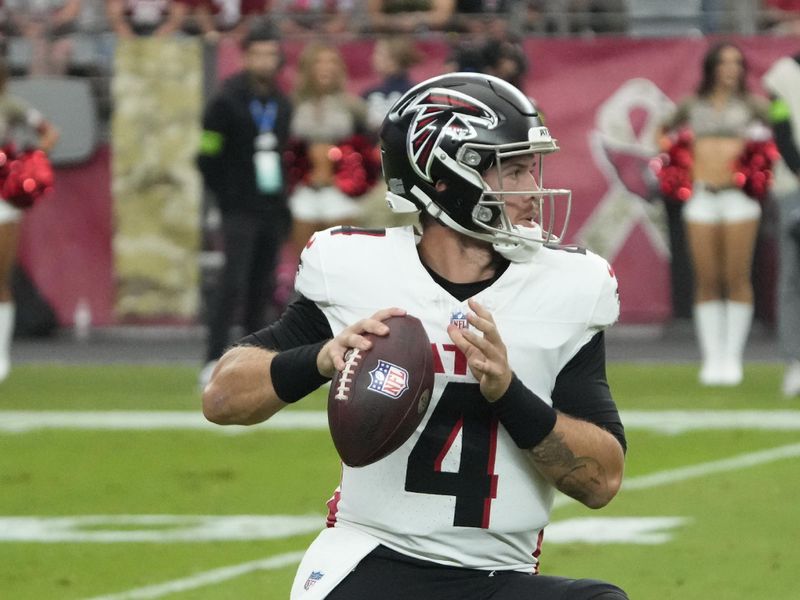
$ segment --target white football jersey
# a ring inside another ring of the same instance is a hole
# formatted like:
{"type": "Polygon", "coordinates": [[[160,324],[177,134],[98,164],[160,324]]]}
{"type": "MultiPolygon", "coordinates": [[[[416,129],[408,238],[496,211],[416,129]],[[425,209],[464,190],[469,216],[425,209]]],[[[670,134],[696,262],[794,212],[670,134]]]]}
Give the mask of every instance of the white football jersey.
{"type": "MultiPolygon", "coordinates": [[[[435,282],[418,259],[414,230],[407,227],[387,229],[385,234],[338,228],[317,233],[303,252],[295,289],[318,305],[327,318],[334,333],[382,308],[398,306],[421,320],[432,343],[436,373],[433,397],[423,422],[403,446],[377,463],[356,469],[343,465],[342,481],[330,504],[336,527],[354,528],[377,538],[385,546],[414,557],[452,566],[494,570],[535,570],[542,531],[549,519],[554,491],[497,422],[464,359],[445,331],[451,322],[466,327],[467,304],[453,297],[435,282]]],[[[507,349],[510,365],[524,384],[545,401],[550,401],[557,374],[588,340],[618,319],[617,281],[607,261],[589,252],[541,248],[529,263],[511,263],[497,281],[474,297],[492,313],[507,349]]]]}

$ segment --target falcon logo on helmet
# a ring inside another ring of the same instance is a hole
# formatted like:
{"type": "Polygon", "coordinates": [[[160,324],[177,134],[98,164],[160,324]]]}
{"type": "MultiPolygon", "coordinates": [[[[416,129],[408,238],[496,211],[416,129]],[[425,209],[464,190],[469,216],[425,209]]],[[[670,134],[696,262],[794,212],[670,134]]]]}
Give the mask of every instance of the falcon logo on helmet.
{"type": "Polygon", "coordinates": [[[543,245],[561,244],[569,217],[571,202],[571,190],[545,187],[543,181],[543,157],[558,150],[557,144],[543,124],[531,100],[510,83],[489,75],[474,73],[450,73],[426,80],[405,93],[390,110],[381,127],[380,134],[383,172],[387,187],[386,203],[397,213],[421,212],[440,224],[467,236],[491,243],[494,250],[512,262],[526,262],[543,245]],[[521,156],[535,167],[523,184],[503,189],[503,165],[521,156]],[[529,224],[513,222],[506,206],[515,198],[517,203],[533,203],[535,219],[529,224]]]}
{"type": "Polygon", "coordinates": [[[416,113],[408,129],[407,150],[410,161],[416,173],[427,181],[432,183],[431,170],[434,150],[446,136],[460,142],[477,137],[476,126],[494,130],[499,121],[497,113],[485,104],[467,95],[450,89],[440,88],[432,88],[417,96],[410,102],[395,109],[393,118],[399,119],[412,112],[416,113]]]}

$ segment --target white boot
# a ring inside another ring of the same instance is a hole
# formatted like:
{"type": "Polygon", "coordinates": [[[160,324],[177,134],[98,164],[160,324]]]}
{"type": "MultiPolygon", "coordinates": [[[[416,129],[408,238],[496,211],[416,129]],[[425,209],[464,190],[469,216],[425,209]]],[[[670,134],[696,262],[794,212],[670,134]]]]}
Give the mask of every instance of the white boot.
{"type": "Polygon", "coordinates": [[[10,302],[0,302],[0,382],[7,378],[10,368],[10,348],[14,325],[14,304],[10,302]]]}
{"type": "Polygon", "coordinates": [[[745,346],[751,327],[754,309],[752,304],[739,302],[727,301],[725,305],[726,313],[726,331],[723,370],[723,384],[733,386],[741,384],[743,376],[743,355],[745,346]]]}
{"type": "Polygon", "coordinates": [[[793,360],[787,365],[784,373],[784,377],[782,385],[782,392],[785,398],[791,398],[800,396],[800,360],[793,360]]]}
{"type": "Polygon", "coordinates": [[[722,373],[723,353],[724,349],[725,319],[724,303],[720,300],[699,303],[694,305],[694,324],[702,361],[699,376],[700,383],[704,385],[721,385],[724,378],[722,373]]]}

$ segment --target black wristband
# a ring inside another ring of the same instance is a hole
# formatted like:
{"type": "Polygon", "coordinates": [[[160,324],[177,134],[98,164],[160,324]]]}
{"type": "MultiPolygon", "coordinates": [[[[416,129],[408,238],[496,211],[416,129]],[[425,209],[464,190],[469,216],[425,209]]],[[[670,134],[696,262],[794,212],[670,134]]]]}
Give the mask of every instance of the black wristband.
{"type": "Polygon", "coordinates": [[[517,446],[522,449],[530,449],[539,444],[555,427],[556,419],[556,411],[524,385],[514,373],[511,383],[504,395],[490,405],[501,423],[517,446]]]}
{"type": "Polygon", "coordinates": [[[317,356],[327,340],[322,342],[296,347],[280,352],[273,357],[270,367],[270,372],[272,385],[279,399],[288,403],[293,403],[305,397],[331,379],[320,374],[317,367],[317,356]]]}

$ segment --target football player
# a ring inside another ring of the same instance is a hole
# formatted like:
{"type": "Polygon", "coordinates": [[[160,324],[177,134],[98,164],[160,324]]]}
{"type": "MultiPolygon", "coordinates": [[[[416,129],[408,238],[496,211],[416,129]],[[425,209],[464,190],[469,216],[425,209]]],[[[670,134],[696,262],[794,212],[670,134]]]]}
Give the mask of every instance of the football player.
{"type": "Polygon", "coordinates": [[[612,269],[602,257],[564,244],[554,215],[569,215],[570,191],[544,188],[542,158],[558,149],[530,101],[512,85],[488,75],[455,73],[429,79],[403,94],[386,117],[380,135],[388,204],[397,212],[419,211],[421,226],[364,231],[343,226],[316,233],[303,252],[295,286],[301,296],[275,325],[248,336],[223,356],[202,396],[205,416],[219,424],[249,424],[263,421],[332,378],[350,348],[370,348],[364,333],[387,334],[386,317],[408,313],[421,318],[438,358],[434,391],[429,410],[415,433],[397,451],[364,468],[343,467],[341,483],[329,502],[328,525],[308,550],[298,570],[291,599],[365,600],[418,598],[422,600],[626,599],[621,588],[601,581],[538,575],[540,552],[556,489],[594,509],[606,505],[620,489],[626,445],[624,430],[605,375],[604,330],[618,318],[617,283],[612,269]]]}

